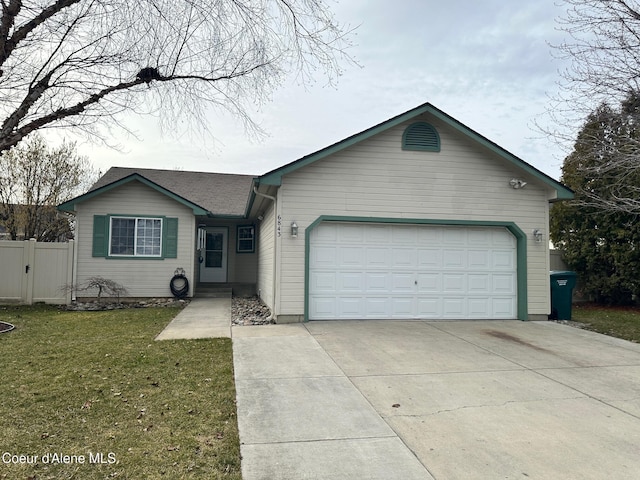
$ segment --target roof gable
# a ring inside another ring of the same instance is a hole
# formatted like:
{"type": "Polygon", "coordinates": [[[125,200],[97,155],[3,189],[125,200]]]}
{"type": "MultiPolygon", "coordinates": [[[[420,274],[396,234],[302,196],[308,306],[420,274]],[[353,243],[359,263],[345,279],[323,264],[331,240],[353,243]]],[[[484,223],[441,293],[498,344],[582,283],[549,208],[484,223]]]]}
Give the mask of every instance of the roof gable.
{"type": "Polygon", "coordinates": [[[426,103],[415,108],[318,151],[266,173],[256,179],[257,184],[279,186],[282,182],[282,177],[297,170],[366,140],[376,135],[420,116],[426,113],[431,115],[455,130],[488,149],[511,164],[536,178],[546,185],[556,191],[556,200],[573,199],[573,193],[570,189],[506,150],[429,103],[426,103]]]}
{"type": "Polygon", "coordinates": [[[162,170],[113,167],[99,179],[87,193],[62,204],[58,208],[64,211],[75,211],[75,205],[95,197],[107,191],[132,181],[138,181],[184,205],[191,209],[195,215],[204,215],[226,217],[243,217],[254,177],[249,175],[242,175],[162,170]]]}

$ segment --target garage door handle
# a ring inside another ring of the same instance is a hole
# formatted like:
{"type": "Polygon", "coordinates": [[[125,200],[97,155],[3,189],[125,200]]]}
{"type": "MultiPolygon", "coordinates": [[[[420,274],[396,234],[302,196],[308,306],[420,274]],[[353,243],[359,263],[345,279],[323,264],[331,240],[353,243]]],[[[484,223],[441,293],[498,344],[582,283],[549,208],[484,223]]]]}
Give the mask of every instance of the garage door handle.
{"type": "Polygon", "coordinates": [[[414,283],[416,286],[418,282],[417,281],[416,279],[414,282],[414,283]]]}

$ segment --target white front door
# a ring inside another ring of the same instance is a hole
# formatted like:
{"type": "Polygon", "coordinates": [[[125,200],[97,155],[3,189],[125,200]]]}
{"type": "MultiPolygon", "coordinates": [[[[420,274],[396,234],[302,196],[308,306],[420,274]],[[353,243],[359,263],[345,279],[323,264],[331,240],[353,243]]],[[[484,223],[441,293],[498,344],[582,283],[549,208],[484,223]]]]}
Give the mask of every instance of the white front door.
{"type": "Polygon", "coordinates": [[[227,255],[228,229],[225,227],[206,227],[204,248],[201,252],[200,275],[200,282],[214,282],[223,283],[227,281],[227,255]]]}

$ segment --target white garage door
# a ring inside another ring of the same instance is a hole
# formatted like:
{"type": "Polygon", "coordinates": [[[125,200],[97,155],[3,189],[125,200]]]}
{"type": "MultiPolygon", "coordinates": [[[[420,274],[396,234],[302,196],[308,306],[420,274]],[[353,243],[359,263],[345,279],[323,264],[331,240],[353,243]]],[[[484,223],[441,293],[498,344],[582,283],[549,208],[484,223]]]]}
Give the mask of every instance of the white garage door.
{"type": "Polygon", "coordinates": [[[309,294],[309,320],[336,319],[512,319],[517,317],[516,239],[507,229],[500,227],[461,227],[418,225],[402,225],[343,223],[322,223],[312,231],[310,239],[309,294]]]}

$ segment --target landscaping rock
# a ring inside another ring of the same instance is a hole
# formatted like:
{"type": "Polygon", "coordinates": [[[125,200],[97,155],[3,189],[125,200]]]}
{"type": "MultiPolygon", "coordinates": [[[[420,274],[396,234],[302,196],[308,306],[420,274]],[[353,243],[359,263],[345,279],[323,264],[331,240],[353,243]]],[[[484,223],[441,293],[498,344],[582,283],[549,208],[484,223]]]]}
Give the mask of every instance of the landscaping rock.
{"type": "Polygon", "coordinates": [[[171,298],[153,298],[132,302],[113,302],[105,300],[100,302],[96,301],[88,302],[75,302],[69,305],[64,305],[60,307],[66,310],[77,311],[100,311],[120,309],[135,308],[166,307],[172,307],[176,306],[181,307],[185,307],[189,302],[188,300],[171,298]]]}
{"type": "Polygon", "coordinates": [[[270,319],[271,315],[270,309],[256,296],[248,297],[238,297],[234,296],[232,299],[232,326],[253,325],[263,325],[276,323],[270,319]]]}

